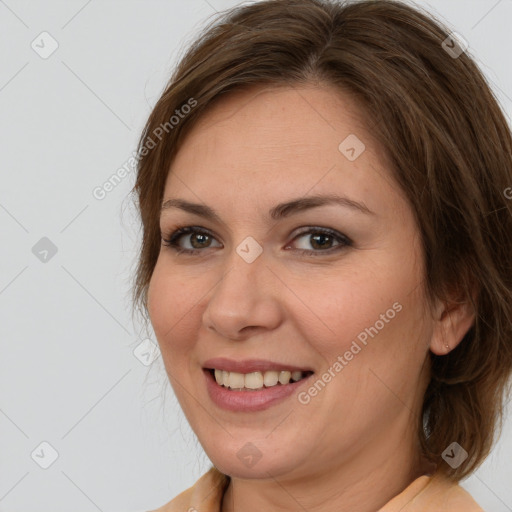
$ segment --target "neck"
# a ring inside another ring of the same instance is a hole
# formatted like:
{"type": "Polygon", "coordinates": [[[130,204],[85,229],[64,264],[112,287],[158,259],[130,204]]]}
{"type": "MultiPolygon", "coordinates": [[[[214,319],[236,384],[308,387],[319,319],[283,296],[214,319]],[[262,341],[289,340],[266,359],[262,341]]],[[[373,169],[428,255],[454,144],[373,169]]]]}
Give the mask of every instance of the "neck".
{"type": "Polygon", "coordinates": [[[395,443],[379,438],[365,445],[363,450],[353,456],[351,460],[337,466],[332,464],[304,478],[291,478],[283,477],[252,480],[232,478],[224,495],[221,512],[227,512],[286,511],[306,510],[310,512],[375,512],[403,490],[414,480],[431,469],[421,459],[415,436],[409,434],[408,439],[397,436],[395,443]]]}

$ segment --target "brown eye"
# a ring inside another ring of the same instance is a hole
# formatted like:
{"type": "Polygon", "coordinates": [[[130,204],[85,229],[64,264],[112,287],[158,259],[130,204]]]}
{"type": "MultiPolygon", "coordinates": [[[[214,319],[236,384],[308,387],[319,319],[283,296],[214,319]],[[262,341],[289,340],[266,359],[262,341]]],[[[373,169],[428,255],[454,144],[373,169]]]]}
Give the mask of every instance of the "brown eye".
{"type": "Polygon", "coordinates": [[[310,242],[313,248],[320,249],[330,248],[331,245],[333,241],[333,238],[329,235],[325,234],[321,233],[323,234],[311,235],[311,237],[310,242]]]}
{"type": "Polygon", "coordinates": [[[211,238],[208,234],[202,233],[194,233],[188,236],[190,236],[190,242],[193,248],[202,249],[200,248],[208,247],[211,242],[211,238]]]}
{"type": "Polygon", "coordinates": [[[352,245],[352,241],[344,235],[335,231],[325,228],[314,228],[302,233],[294,239],[294,244],[299,251],[310,254],[325,252],[332,250],[337,250],[352,245]],[[306,242],[296,242],[302,239],[306,242]]]}
{"type": "MultiPolygon", "coordinates": [[[[162,244],[175,250],[179,253],[190,253],[199,252],[203,249],[214,247],[211,242],[216,241],[215,237],[203,229],[201,229],[191,226],[179,228],[166,238],[162,237],[162,244]]],[[[222,245],[220,244],[215,247],[222,247],[222,245]]]]}

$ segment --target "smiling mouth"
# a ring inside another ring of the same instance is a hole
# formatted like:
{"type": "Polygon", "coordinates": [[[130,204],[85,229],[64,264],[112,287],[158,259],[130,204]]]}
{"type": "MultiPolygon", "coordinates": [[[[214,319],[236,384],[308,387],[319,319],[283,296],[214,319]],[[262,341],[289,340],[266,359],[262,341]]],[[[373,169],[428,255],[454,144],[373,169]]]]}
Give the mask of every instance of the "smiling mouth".
{"type": "Polygon", "coordinates": [[[314,373],[311,371],[292,371],[286,370],[276,371],[274,370],[261,372],[259,371],[247,373],[230,372],[218,369],[208,368],[207,370],[213,377],[219,386],[223,387],[232,391],[257,391],[267,388],[285,386],[291,383],[297,382],[306,378],[314,373]]]}

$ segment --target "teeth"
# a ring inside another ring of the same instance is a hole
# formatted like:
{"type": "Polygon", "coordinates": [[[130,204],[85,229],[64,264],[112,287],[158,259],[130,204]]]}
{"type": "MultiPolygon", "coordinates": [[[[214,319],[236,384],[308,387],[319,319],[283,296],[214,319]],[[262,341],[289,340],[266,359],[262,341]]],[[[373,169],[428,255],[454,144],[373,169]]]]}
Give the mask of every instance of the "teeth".
{"type": "Polygon", "coordinates": [[[258,390],[267,387],[272,387],[279,384],[284,385],[288,384],[292,381],[295,382],[301,380],[306,374],[301,371],[277,371],[253,372],[246,374],[231,372],[215,369],[214,371],[215,379],[218,384],[227,388],[240,390],[243,389],[258,390]]]}
{"type": "MultiPolygon", "coordinates": [[[[263,376],[261,372],[254,372],[245,375],[245,387],[251,389],[259,389],[263,388],[264,381],[263,376]]],[[[244,380],[244,376],[241,374],[237,374],[240,375],[244,380]]]]}
{"type": "Polygon", "coordinates": [[[278,380],[279,376],[277,371],[268,371],[264,373],[263,380],[264,384],[266,387],[270,387],[275,386],[278,382],[278,380]]]}
{"type": "Polygon", "coordinates": [[[300,380],[302,377],[302,372],[300,371],[295,371],[291,373],[291,380],[296,381],[300,380]]]}
{"type": "Polygon", "coordinates": [[[244,387],[245,383],[244,375],[239,373],[232,372],[228,372],[229,378],[228,376],[229,387],[232,389],[237,388],[239,389],[244,387]]]}
{"type": "Polygon", "coordinates": [[[290,381],[291,376],[291,372],[289,371],[281,371],[279,375],[279,382],[284,385],[289,383],[290,381]]]}

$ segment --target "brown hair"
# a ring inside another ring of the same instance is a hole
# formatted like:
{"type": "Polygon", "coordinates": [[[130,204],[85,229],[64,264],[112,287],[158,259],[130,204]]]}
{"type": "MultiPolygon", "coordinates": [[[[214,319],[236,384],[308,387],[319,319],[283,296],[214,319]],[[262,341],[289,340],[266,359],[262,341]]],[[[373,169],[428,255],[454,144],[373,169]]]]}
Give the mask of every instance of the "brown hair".
{"type": "Polygon", "coordinates": [[[503,192],[512,185],[512,139],[510,129],[485,78],[468,54],[450,55],[444,43],[450,33],[434,17],[403,3],[390,0],[376,0],[341,3],[325,0],[267,0],[229,10],[207,27],[182,58],[148,120],[139,142],[138,176],[134,187],[143,226],[141,251],[136,274],[133,300],[147,321],[147,289],[160,249],[159,212],[170,164],[185,136],[208,106],[231,90],[252,85],[288,85],[323,82],[352,93],[366,113],[375,119],[370,133],[385,147],[394,177],[411,203],[422,238],[426,270],[425,282],[428,298],[449,301],[455,291],[459,300],[473,304],[477,320],[459,345],[444,357],[431,353],[431,375],[418,424],[419,438],[424,455],[438,465],[438,470],[456,482],[474,471],[489,453],[496,435],[495,429],[502,426],[504,399],[512,366],[512,205],[503,192]],[[467,460],[455,470],[442,461],[442,452],[455,440],[470,454],[467,460]]]}

